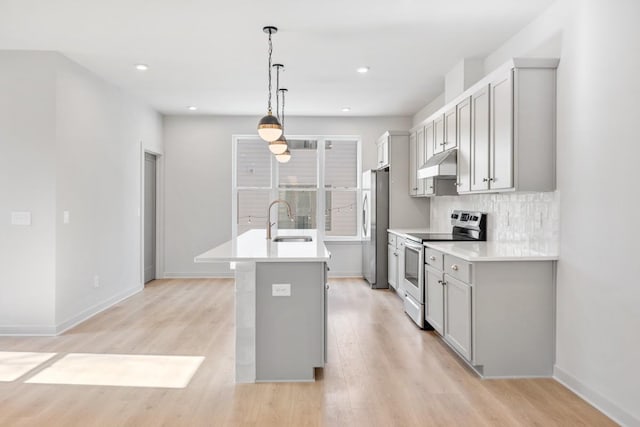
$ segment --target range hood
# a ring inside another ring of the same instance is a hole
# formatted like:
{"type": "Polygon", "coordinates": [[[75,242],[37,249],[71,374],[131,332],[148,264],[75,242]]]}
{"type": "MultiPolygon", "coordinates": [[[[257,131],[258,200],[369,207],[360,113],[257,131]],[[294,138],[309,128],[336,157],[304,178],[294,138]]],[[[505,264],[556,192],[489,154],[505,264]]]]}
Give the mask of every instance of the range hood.
{"type": "Polygon", "coordinates": [[[451,178],[455,177],[457,172],[457,148],[453,148],[434,155],[428,159],[426,163],[419,167],[417,174],[418,178],[421,179],[434,177],[451,178]]]}

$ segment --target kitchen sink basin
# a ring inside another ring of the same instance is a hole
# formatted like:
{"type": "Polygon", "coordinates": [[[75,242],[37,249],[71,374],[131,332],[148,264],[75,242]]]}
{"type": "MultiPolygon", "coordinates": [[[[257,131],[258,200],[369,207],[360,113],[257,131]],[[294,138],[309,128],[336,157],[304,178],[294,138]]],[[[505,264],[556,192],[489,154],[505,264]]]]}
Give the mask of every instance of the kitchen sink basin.
{"type": "Polygon", "coordinates": [[[313,241],[311,236],[278,236],[274,238],[273,239],[274,242],[309,242],[313,241]]]}

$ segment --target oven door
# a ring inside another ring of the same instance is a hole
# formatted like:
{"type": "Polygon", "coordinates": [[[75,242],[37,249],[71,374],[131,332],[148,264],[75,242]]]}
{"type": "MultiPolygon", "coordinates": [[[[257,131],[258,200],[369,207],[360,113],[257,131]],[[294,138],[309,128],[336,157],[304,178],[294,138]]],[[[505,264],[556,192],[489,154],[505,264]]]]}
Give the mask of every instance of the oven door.
{"type": "Polygon", "coordinates": [[[424,304],[424,282],[423,278],[424,270],[424,248],[421,243],[418,243],[411,240],[407,239],[405,243],[404,251],[405,259],[405,265],[403,282],[405,291],[412,296],[415,301],[420,304],[424,304]]]}

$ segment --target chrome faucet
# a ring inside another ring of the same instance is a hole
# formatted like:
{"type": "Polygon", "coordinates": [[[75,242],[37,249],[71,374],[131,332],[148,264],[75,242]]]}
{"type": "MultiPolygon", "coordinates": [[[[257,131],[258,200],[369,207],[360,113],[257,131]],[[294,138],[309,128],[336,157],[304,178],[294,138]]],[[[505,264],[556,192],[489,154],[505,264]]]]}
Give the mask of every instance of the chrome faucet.
{"type": "Polygon", "coordinates": [[[291,221],[293,221],[291,206],[286,200],[278,199],[271,202],[268,208],[267,215],[267,239],[271,241],[271,232],[272,226],[276,224],[275,222],[271,223],[270,213],[273,205],[279,203],[284,203],[287,207],[287,214],[291,221]]]}

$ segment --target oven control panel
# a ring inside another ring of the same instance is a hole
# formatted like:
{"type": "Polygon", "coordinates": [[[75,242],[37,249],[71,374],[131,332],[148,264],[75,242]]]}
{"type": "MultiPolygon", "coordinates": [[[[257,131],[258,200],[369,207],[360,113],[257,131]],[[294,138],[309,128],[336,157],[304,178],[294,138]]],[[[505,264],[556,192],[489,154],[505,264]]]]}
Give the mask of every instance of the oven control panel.
{"type": "Polygon", "coordinates": [[[451,215],[451,224],[455,226],[467,228],[479,228],[482,222],[483,224],[487,215],[483,213],[476,211],[470,211],[454,210],[451,215]]]}

